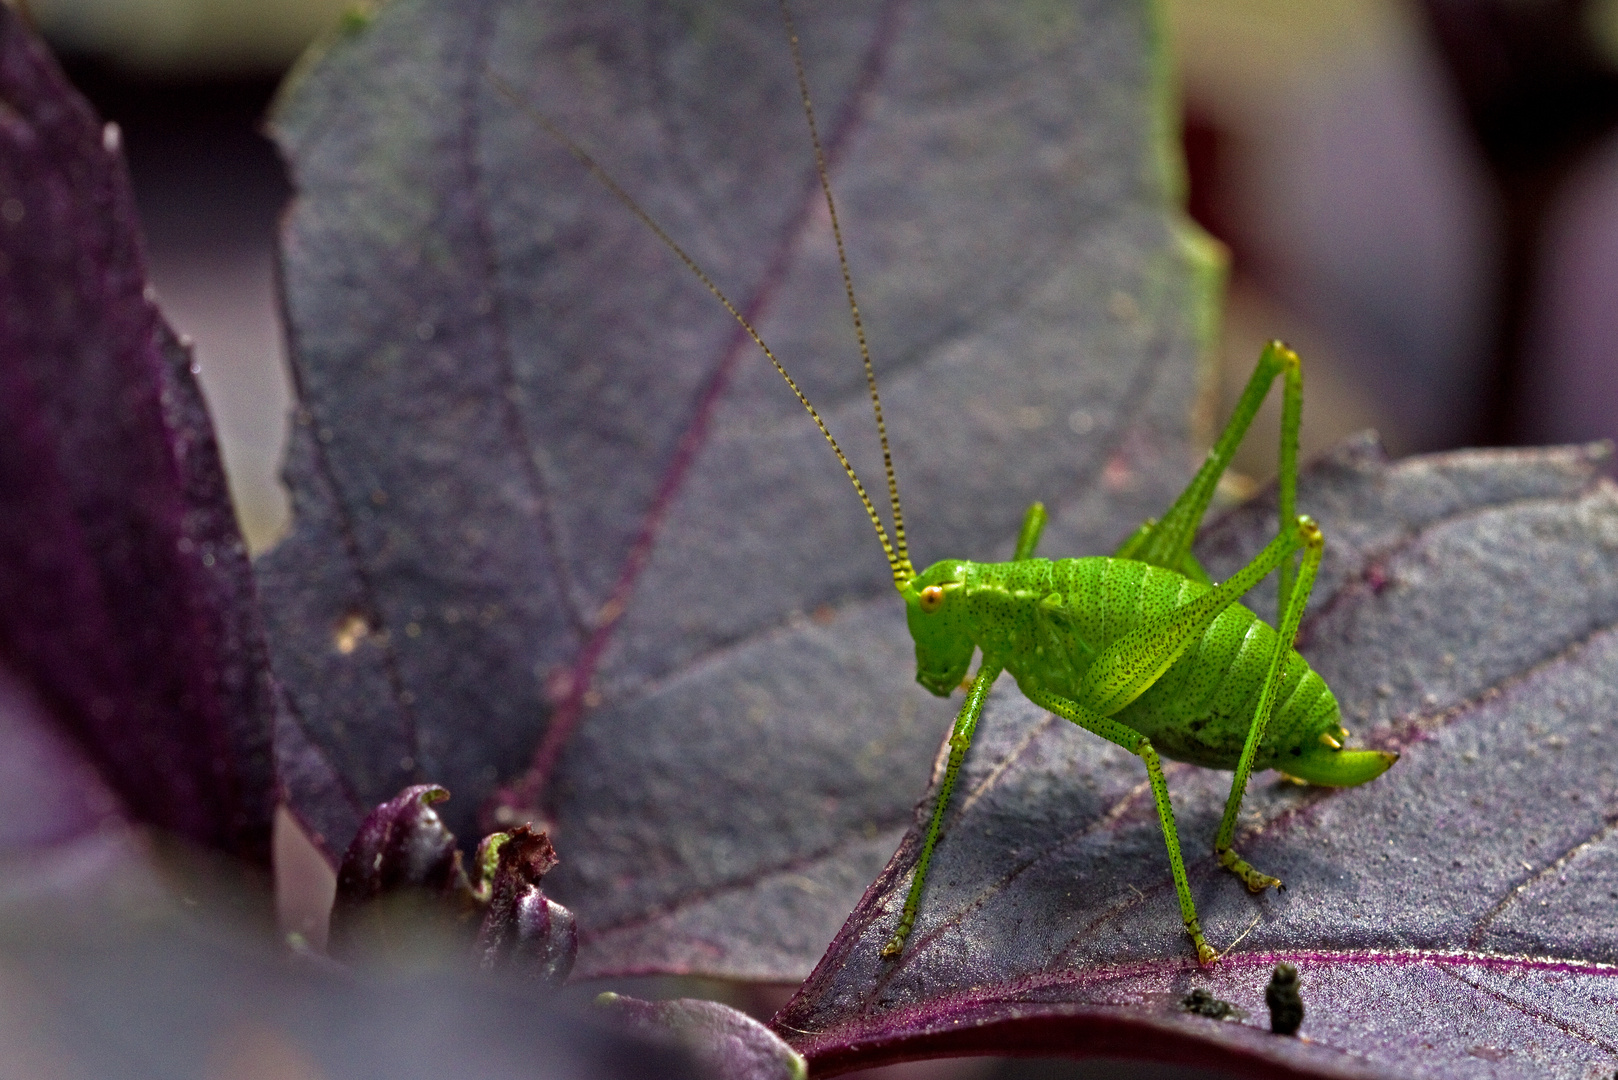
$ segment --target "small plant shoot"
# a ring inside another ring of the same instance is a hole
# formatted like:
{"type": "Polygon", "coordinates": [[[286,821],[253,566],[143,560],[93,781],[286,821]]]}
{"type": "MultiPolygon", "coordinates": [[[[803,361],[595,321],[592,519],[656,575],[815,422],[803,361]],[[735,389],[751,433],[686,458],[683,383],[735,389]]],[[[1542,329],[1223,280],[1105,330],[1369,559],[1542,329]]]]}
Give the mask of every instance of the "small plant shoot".
{"type": "Polygon", "coordinates": [[[918,683],[940,698],[966,690],[949,741],[949,755],[905,902],[882,956],[900,956],[922,910],[928,871],[957,778],[992,686],[1006,672],[1034,704],[1140,757],[1148,774],[1184,925],[1201,964],[1214,964],[1221,955],[1205,940],[1188,882],[1161,757],[1235,772],[1213,849],[1219,862],[1254,893],[1285,886],[1240,857],[1233,845],[1238,816],[1251,772],[1273,768],[1299,781],[1335,788],[1360,785],[1384,773],[1399,757],[1390,751],[1346,749],[1338,702],[1324,681],[1292,647],[1321,561],[1325,536],[1312,518],[1295,513],[1303,371],[1297,353],[1277,340],[1266,346],[1232,415],[1192,481],[1160,518],[1146,520],[1109,556],[1050,559],[1035,555],[1047,515],[1041,502],[1028,507],[1011,561],[940,560],[918,574],[909,557],[902,508],[873,363],[852,280],[796,33],[786,0],[780,4],[883,456],[892,532],[822,417],[761,335],[691,256],[575,140],[491,73],[496,88],[561,144],[678,257],[728,311],[777,370],[824,437],[855,489],[889,564],[915,646],[918,683]],[[1216,489],[1274,381],[1282,380],[1278,529],[1272,541],[1228,581],[1213,583],[1190,550],[1216,489]],[[1279,573],[1280,629],[1270,626],[1238,601],[1271,572],[1279,573]]]}

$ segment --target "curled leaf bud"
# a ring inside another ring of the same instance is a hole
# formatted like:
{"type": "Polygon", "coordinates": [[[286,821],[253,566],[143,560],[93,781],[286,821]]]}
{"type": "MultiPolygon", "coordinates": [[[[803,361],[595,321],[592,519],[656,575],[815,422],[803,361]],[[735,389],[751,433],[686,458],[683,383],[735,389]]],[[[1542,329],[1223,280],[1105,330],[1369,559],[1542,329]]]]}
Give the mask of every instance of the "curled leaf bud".
{"type": "Polygon", "coordinates": [[[505,834],[492,834],[479,847],[479,862],[488,876],[478,890],[489,898],[475,950],[483,970],[504,970],[547,985],[561,986],[572,969],[577,950],[577,936],[572,912],[545,897],[538,884],[542,878],[558,861],[546,832],[535,832],[525,825],[505,834]]]}
{"type": "Polygon", "coordinates": [[[340,866],[332,918],[331,940],[334,952],[353,952],[358,937],[367,936],[361,927],[379,919],[382,906],[449,906],[462,911],[470,901],[470,890],[454,837],[431,806],[450,797],[447,789],[434,785],[414,785],[372,811],[362,823],[340,866]]]}

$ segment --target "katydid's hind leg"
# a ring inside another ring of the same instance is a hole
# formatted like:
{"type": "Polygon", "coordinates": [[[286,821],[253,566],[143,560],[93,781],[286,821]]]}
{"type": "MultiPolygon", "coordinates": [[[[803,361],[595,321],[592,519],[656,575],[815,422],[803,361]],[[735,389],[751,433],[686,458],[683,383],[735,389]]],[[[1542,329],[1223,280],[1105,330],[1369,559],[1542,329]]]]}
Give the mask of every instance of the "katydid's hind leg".
{"type": "Polygon", "coordinates": [[[1208,944],[1202,932],[1184,867],[1172,805],[1158,754],[1148,739],[1127,726],[1069,699],[1037,689],[1027,695],[1034,703],[1139,756],[1146,766],[1156,805],[1184,924],[1197,952],[1199,963],[1208,964],[1217,960],[1217,954],[1208,944]]]}
{"type": "MultiPolygon", "coordinates": [[[[1294,514],[1298,427],[1301,414],[1301,366],[1297,354],[1277,340],[1267,344],[1233,413],[1195,477],[1160,520],[1146,523],[1115,552],[1116,557],[1129,558],[1198,577],[1185,569],[1190,549],[1220,480],[1234,456],[1276,377],[1283,376],[1283,414],[1279,468],[1281,491],[1280,528],[1285,531],[1294,514]]],[[[1282,590],[1284,595],[1292,575],[1289,569],[1283,569],[1282,590]]]]}
{"type": "Polygon", "coordinates": [[[1030,504],[1021,527],[1013,558],[1018,561],[1032,558],[1037,547],[1047,520],[1047,512],[1042,503],[1037,501],[1030,504]]]}
{"type": "Polygon", "coordinates": [[[1191,552],[1187,552],[1181,563],[1176,569],[1186,577],[1194,581],[1211,587],[1215,584],[1210,576],[1191,552]]]}
{"type": "MultiPolygon", "coordinates": [[[[1302,398],[1302,381],[1301,362],[1297,354],[1280,342],[1272,342],[1265,351],[1278,350],[1281,358],[1283,379],[1282,412],[1278,453],[1278,528],[1285,531],[1296,518],[1296,493],[1302,398]]],[[[1296,560],[1289,558],[1280,566],[1277,615],[1287,611],[1294,583],[1296,560]]]]}
{"type": "MultiPolygon", "coordinates": [[[[1137,554],[1143,550],[1157,523],[1156,519],[1148,519],[1112,553],[1114,558],[1144,561],[1137,558],[1137,554]]],[[[1176,570],[1192,580],[1202,584],[1213,586],[1214,582],[1192,553],[1188,549],[1179,563],[1165,568],[1176,570]]]]}
{"type": "MultiPolygon", "coordinates": [[[[1260,872],[1238,856],[1232,846],[1236,822],[1254,759],[1279,695],[1282,666],[1293,645],[1320,564],[1324,542],[1320,529],[1309,518],[1298,518],[1304,549],[1302,564],[1283,611],[1273,653],[1246,741],[1237,765],[1222,821],[1215,842],[1215,853],[1221,865],[1235,874],[1255,893],[1270,887],[1283,888],[1279,879],[1260,872]]],[[[1293,561],[1290,553],[1283,565],[1290,566],[1293,561]]]]}
{"type": "MultiPolygon", "coordinates": [[[[1003,665],[984,658],[953,728],[945,774],[940,784],[928,828],[903,908],[899,924],[881,952],[884,958],[896,957],[901,952],[918,916],[920,901],[933,852],[940,835],[943,817],[990,688],[1003,669],[1003,665]]],[[[1031,508],[1029,518],[1035,516],[1031,508]]]]}

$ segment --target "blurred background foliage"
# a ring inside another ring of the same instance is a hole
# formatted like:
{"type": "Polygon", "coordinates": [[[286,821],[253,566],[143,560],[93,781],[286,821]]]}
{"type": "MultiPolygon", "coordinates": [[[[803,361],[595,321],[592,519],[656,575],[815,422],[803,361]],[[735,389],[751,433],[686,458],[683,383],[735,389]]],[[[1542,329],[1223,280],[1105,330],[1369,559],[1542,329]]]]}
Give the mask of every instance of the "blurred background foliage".
{"type": "MultiPolygon", "coordinates": [[[[1220,369],[1223,409],[1239,390],[1263,340],[1284,337],[1310,365],[1304,436],[1310,454],[1363,427],[1377,427],[1394,454],[1466,445],[1563,442],[1618,435],[1618,153],[1618,0],[1165,0],[1180,66],[1191,214],[1233,254],[1220,369]]],[[[175,325],[195,340],[246,534],[260,551],[285,529],[288,510],[277,476],[290,393],[274,298],[272,242],[277,215],[290,194],[282,167],[257,127],[278,79],[306,45],[356,5],[350,0],[27,0],[26,9],[103,113],[123,126],[161,300],[175,325]]],[[[1237,466],[1255,483],[1273,472],[1272,441],[1254,438],[1237,466]]]]}
{"type": "Polygon", "coordinates": [[[238,78],[255,75],[274,77],[287,68],[310,42],[346,10],[357,6],[354,0],[28,0],[17,5],[28,13],[41,33],[62,52],[96,55],[113,64],[151,78],[238,78]]]}

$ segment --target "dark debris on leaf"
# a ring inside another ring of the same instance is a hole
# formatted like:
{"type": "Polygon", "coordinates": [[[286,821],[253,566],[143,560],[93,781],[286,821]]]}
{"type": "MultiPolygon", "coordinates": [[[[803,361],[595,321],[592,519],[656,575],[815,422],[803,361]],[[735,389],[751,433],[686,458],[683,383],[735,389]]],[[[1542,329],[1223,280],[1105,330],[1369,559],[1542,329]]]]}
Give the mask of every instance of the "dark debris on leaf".
{"type": "Polygon", "coordinates": [[[1275,967],[1270,980],[1265,989],[1265,999],[1270,1015],[1270,1025],[1272,1033],[1280,1035],[1295,1035],[1302,1024],[1305,1013],[1297,967],[1288,963],[1279,963],[1275,967]]]}
{"type": "Polygon", "coordinates": [[[1197,987],[1181,999],[1180,1005],[1183,1011],[1191,1014],[1219,1020],[1243,1018],[1247,1015],[1246,1011],[1231,1003],[1217,998],[1205,988],[1197,987]]]}
{"type": "Polygon", "coordinates": [[[116,126],[103,126],[11,5],[0,5],[0,655],[97,764],[132,816],[204,845],[267,865],[272,804],[270,733],[277,706],[249,567],[189,350],[166,325],[150,296],[140,234],[116,126]]]}

